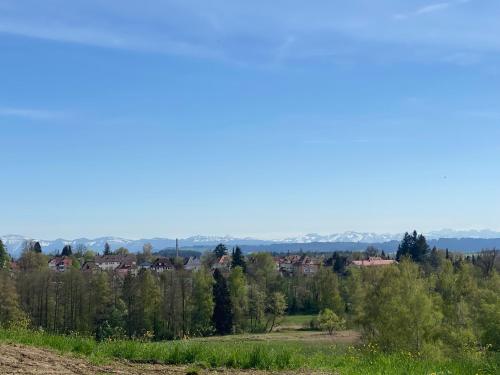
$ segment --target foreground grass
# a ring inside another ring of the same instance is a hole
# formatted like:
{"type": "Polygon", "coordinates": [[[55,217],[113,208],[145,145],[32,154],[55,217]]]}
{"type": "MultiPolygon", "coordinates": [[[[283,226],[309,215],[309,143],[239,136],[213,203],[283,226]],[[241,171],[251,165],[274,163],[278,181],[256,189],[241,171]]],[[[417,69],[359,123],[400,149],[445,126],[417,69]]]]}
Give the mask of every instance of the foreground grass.
{"type": "Polygon", "coordinates": [[[136,362],[170,364],[194,364],[201,367],[212,368],[226,367],[230,368],[276,370],[304,369],[330,371],[342,374],[497,374],[500,370],[498,353],[467,358],[433,360],[415,357],[407,353],[383,354],[368,348],[355,349],[348,347],[321,343],[294,341],[278,341],[246,342],[237,337],[233,340],[191,340],[148,343],[128,340],[97,343],[91,338],[78,336],[67,336],[20,330],[0,330],[0,343],[17,343],[57,350],[63,354],[68,353],[84,356],[95,362],[100,363],[115,359],[122,359],[136,362]]]}

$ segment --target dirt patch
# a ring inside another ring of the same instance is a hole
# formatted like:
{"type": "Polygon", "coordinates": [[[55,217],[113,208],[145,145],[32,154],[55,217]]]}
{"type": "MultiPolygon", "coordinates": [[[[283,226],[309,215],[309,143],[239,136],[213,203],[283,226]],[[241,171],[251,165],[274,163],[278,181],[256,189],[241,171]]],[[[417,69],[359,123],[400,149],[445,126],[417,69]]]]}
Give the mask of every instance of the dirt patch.
{"type": "MultiPolygon", "coordinates": [[[[84,359],[69,355],[61,355],[49,350],[21,345],[15,344],[4,345],[0,345],[0,374],[20,374],[39,375],[44,374],[57,375],[61,374],[68,375],[101,374],[140,374],[145,373],[141,365],[135,365],[119,362],[108,365],[95,365],[84,359]]],[[[164,371],[165,374],[187,374],[184,368],[170,367],[168,371],[164,371]]]]}
{"type": "MultiPolygon", "coordinates": [[[[17,374],[36,375],[76,375],[99,374],[126,374],[139,375],[162,374],[183,375],[190,374],[190,367],[182,366],[173,366],[149,364],[137,364],[124,361],[117,361],[104,365],[95,365],[84,359],[70,355],[62,355],[50,350],[15,344],[0,344],[0,374],[5,375],[17,374]]],[[[252,371],[232,370],[220,369],[222,370],[197,370],[197,372],[191,372],[194,375],[203,375],[207,374],[214,375],[252,375],[275,374],[285,375],[300,374],[312,374],[310,371],[280,372],[252,371]]],[[[314,375],[321,375],[322,373],[315,372],[314,375]]]]}
{"type": "Polygon", "coordinates": [[[339,344],[352,345],[360,343],[361,336],[359,332],[350,330],[336,332],[333,336],[321,331],[303,331],[282,329],[275,332],[263,334],[243,334],[239,335],[217,336],[206,338],[195,339],[197,340],[206,342],[209,341],[223,341],[232,342],[236,340],[252,342],[293,341],[295,342],[310,343],[339,344]]]}

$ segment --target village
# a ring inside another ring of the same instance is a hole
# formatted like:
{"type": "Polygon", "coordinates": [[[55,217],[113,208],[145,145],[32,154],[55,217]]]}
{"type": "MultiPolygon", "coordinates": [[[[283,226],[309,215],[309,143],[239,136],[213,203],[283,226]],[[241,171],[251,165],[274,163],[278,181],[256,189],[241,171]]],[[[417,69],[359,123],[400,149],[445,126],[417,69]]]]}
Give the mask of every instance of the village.
{"type": "MultiPolygon", "coordinates": [[[[225,274],[230,272],[232,264],[232,255],[224,255],[211,262],[204,262],[203,257],[197,256],[153,257],[152,261],[146,261],[138,262],[137,254],[112,254],[110,255],[97,255],[91,260],[82,260],[80,269],[84,272],[112,272],[119,276],[124,277],[128,274],[136,277],[140,270],[149,270],[155,273],[160,273],[177,269],[183,269],[187,271],[199,271],[205,263],[212,271],[218,270],[225,274]]],[[[300,275],[305,276],[315,275],[321,267],[328,266],[327,259],[324,255],[316,256],[301,254],[286,255],[273,257],[275,268],[281,276],[288,277],[300,275]]],[[[74,267],[74,256],[54,256],[48,262],[48,268],[55,272],[65,272],[74,267]]],[[[392,259],[384,259],[378,256],[371,256],[364,259],[351,261],[350,265],[358,267],[385,266],[397,263],[392,259]]]]}

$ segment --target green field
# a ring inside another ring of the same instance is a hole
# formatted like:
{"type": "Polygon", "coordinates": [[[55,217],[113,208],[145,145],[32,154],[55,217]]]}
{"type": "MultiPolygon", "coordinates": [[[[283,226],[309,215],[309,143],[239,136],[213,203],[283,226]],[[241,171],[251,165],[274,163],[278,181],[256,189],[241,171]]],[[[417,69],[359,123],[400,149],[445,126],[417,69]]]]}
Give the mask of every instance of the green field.
{"type": "Polygon", "coordinates": [[[318,317],[316,316],[318,315],[287,315],[280,324],[279,327],[283,329],[292,328],[292,329],[301,328],[305,328],[309,327],[310,321],[318,317]]]}
{"type": "Polygon", "coordinates": [[[239,335],[177,341],[160,342],[114,341],[99,343],[88,337],[55,335],[46,333],[20,330],[0,330],[0,343],[16,343],[52,349],[64,354],[69,354],[86,357],[95,363],[103,363],[117,359],[146,363],[177,364],[187,364],[204,368],[239,368],[243,369],[286,370],[302,369],[319,370],[342,374],[499,374],[499,354],[486,354],[452,359],[442,358],[428,359],[405,353],[384,354],[371,347],[360,346],[356,347],[347,344],[339,343],[337,339],[317,332],[294,333],[292,336],[278,333],[259,335],[239,335]]]}

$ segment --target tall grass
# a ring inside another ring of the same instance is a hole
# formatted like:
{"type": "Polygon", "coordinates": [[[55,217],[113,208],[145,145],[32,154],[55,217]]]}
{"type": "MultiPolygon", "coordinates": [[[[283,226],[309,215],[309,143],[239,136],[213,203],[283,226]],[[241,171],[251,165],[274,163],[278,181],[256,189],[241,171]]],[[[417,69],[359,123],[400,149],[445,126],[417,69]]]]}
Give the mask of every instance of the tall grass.
{"type": "Polygon", "coordinates": [[[384,354],[372,349],[362,348],[349,348],[317,343],[294,341],[246,342],[239,341],[193,340],[158,342],[143,342],[128,340],[97,343],[92,338],[79,336],[67,336],[21,330],[0,330],[0,342],[9,342],[54,349],[62,353],[71,353],[84,356],[95,362],[102,362],[114,359],[123,359],[135,362],[170,364],[193,364],[210,368],[226,367],[231,368],[272,370],[292,369],[330,370],[342,374],[496,374],[500,373],[500,355],[496,354],[486,354],[474,358],[428,359],[405,353],[384,354]]]}

